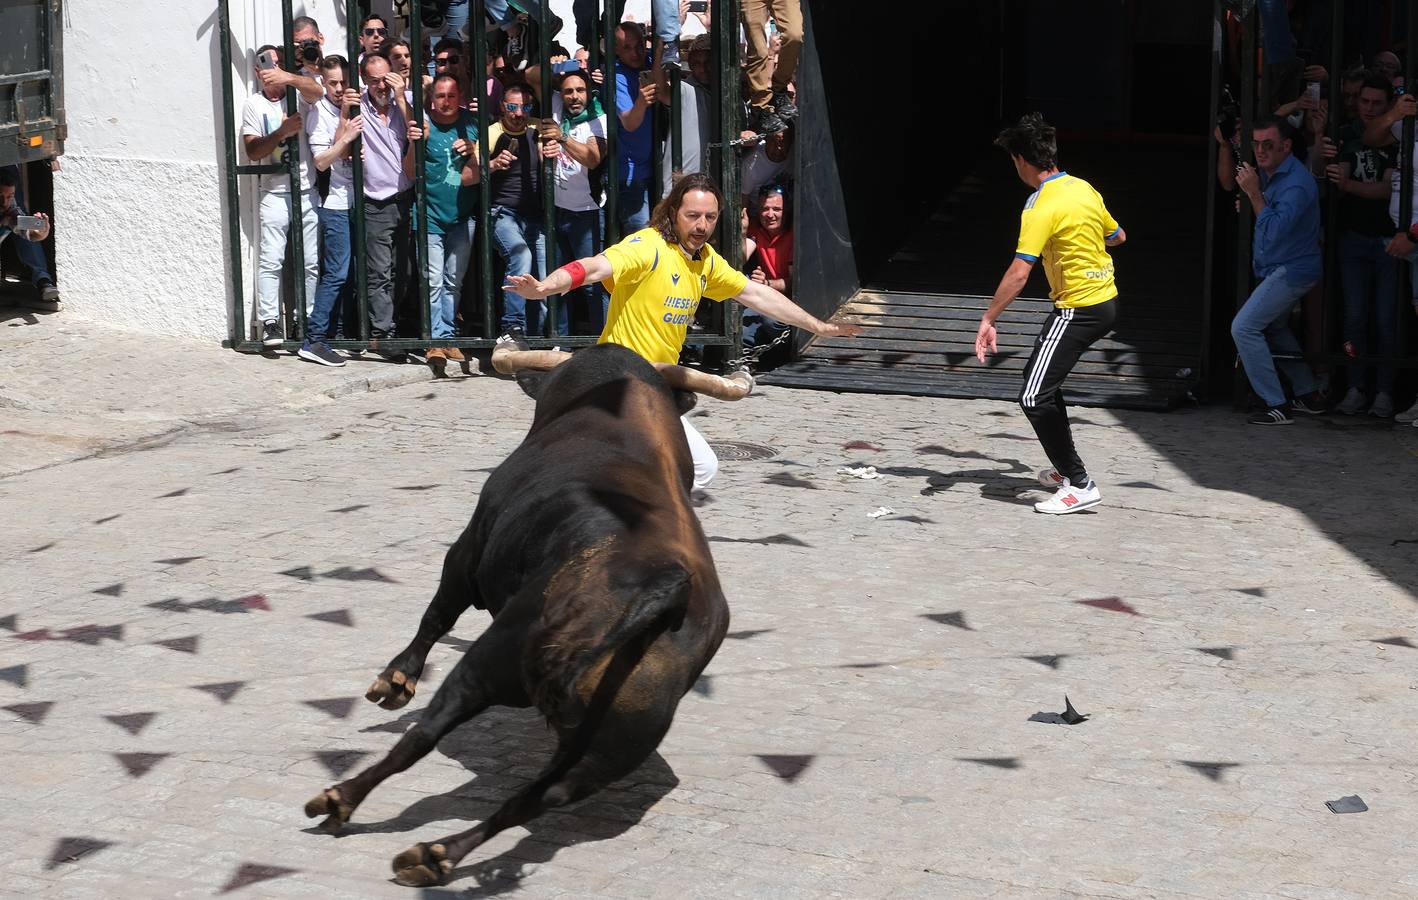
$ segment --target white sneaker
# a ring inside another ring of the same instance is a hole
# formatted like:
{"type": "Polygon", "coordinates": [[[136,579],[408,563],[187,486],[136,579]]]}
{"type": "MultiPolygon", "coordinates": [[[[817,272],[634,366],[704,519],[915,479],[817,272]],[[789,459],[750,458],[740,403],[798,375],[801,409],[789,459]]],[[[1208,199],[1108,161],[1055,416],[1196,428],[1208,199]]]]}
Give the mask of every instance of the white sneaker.
{"type": "Polygon", "coordinates": [[[1053,497],[1035,504],[1034,507],[1037,512],[1056,515],[1072,513],[1098,505],[1101,501],[1101,494],[1095,482],[1090,481],[1085,488],[1074,487],[1066,482],[1058,488],[1053,497]]]}
{"type": "Polygon", "coordinates": [[[1068,479],[1060,474],[1056,468],[1051,468],[1040,470],[1037,474],[1037,480],[1040,485],[1044,487],[1053,489],[1069,484],[1068,479]]]}
{"type": "Polygon", "coordinates": [[[1358,414],[1366,408],[1367,398],[1363,392],[1354,387],[1350,387],[1337,409],[1341,414],[1350,416],[1358,414]]]}
{"type": "Polygon", "coordinates": [[[1394,415],[1394,407],[1391,395],[1383,392],[1378,392],[1375,396],[1373,403],[1369,411],[1370,415],[1381,418],[1388,418],[1394,415]]]}
{"type": "Polygon", "coordinates": [[[1406,424],[1411,423],[1418,424],[1418,400],[1407,409],[1395,415],[1395,422],[1402,424],[1406,424]]]}

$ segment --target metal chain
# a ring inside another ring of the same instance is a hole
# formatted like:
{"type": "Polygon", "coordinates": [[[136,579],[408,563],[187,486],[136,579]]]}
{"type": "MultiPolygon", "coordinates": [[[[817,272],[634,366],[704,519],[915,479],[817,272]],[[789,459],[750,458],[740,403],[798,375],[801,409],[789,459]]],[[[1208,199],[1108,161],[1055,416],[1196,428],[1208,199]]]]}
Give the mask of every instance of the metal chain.
{"type": "Polygon", "coordinates": [[[785,327],[783,331],[770,343],[747,349],[742,355],[727,362],[725,366],[725,372],[732,372],[741,369],[747,369],[758,362],[767,352],[791,339],[793,332],[792,327],[785,327]]]}

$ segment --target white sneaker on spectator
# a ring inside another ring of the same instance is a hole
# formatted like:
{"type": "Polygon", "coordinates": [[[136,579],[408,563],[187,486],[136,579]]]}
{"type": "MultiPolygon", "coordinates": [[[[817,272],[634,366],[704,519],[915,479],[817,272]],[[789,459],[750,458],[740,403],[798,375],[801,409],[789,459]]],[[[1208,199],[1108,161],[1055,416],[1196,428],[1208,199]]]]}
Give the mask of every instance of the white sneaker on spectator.
{"type": "Polygon", "coordinates": [[[1381,418],[1388,418],[1394,415],[1394,407],[1391,395],[1384,392],[1378,392],[1375,396],[1373,403],[1369,411],[1370,415],[1381,418]]]}
{"type": "Polygon", "coordinates": [[[1407,424],[1411,423],[1418,424],[1418,400],[1407,409],[1395,415],[1395,421],[1401,424],[1407,424]]]}
{"type": "Polygon", "coordinates": [[[1057,469],[1050,467],[1050,468],[1039,470],[1036,477],[1040,485],[1047,488],[1054,489],[1069,483],[1068,479],[1060,474],[1057,469]]]}
{"type": "Polygon", "coordinates": [[[1037,512],[1055,515],[1068,514],[1095,506],[1101,502],[1101,494],[1096,484],[1091,479],[1086,487],[1076,487],[1066,482],[1058,488],[1053,497],[1033,505],[1037,512]]]}
{"type": "Polygon", "coordinates": [[[1343,415],[1355,415],[1364,411],[1367,406],[1367,396],[1356,387],[1350,387],[1336,409],[1343,415]]]}

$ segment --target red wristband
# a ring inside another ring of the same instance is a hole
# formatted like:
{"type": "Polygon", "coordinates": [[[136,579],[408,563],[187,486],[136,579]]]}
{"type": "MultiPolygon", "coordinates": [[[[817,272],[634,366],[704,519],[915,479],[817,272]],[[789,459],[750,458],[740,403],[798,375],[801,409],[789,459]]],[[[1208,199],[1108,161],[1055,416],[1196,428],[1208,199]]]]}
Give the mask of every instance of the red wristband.
{"type": "Polygon", "coordinates": [[[575,290],[584,284],[586,275],[584,266],[578,261],[571,261],[560,267],[560,271],[566,271],[571,279],[571,284],[569,290],[575,290]]]}

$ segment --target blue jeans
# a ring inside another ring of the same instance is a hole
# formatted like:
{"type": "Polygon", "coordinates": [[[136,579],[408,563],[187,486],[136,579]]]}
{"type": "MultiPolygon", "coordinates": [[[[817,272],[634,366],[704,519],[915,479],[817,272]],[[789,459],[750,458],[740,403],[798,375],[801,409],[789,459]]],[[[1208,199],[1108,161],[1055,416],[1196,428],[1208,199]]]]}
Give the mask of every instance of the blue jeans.
{"type": "MultiPolygon", "coordinates": [[[[559,250],[564,261],[571,261],[595,255],[600,251],[603,242],[602,213],[600,209],[577,211],[558,209],[556,227],[559,250]]],[[[564,297],[569,300],[573,296],[584,298],[587,303],[594,328],[598,334],[604,327],[609,307],[609,296],[599,282],[588,283],[573,292],[568,292],[564,297]]],[[[566,303],[561,305],[564,314],[566,303]]],[[[564,329],[558,333],[566,334],[564,329]]]]}
{"type": "MultiPolygon", "coordinates": [[[[510,208],[495,206],[490,211],[492,228],[491,235],[493,245],[503,262],[508,276],[531,274],[545,278],[545,238],[537,214],[525,217],[510,208]]],[[[528,336],[541,336],[545,315],[545,301],[539,300],[528,301],[514,292],[504,289],[500,327],[503,333],[512,328],[522,328],[528,336]]]]}
{"type": "MultiPolygon", "coordinates": [[[[319,215],[322,255],[320,277],[308,323],[308,341],[320,342],[329,340],[334,329],[334,320],[339,318],[346,327],[353,324],[353,318],[337,314],[336,307],[344,307],[347,313],[348,301],[352,296],[352,262],[349,214],[348,209],[332,209],[320,208],[319,215]]],[[[345,336],[352,338],[357,336],[357,327],[354,333],[345,336]]]]}
{"type": "Polygon", "coordinates": [[[745,308],[742,318],[742,327],[743,343],[746,348],[756,347],[769,344],[779,336],[788,326],[752,310],[745,308]]]}
{"type": "Polygon", "coordinates": [[[1289,326],[1289,316],[1294,306],[1316,283],[1312,280],[1297,284],[1288,280],[1285,266],[1280,266],[1258,284],[1232,322],[1231,332],[1247,376],[1254,390],[1269,407],[1284,406],[1286,397],[1276,368],[1286,375],[1296,396],[1308,394],[1315,390],[1314,377],[1307,363],[1299,359],[1276,360],[1272,353],[1301,354],[1301,347],[1289,326]]]}
{"type": "Polygon", "coordinates": [[[649,192],[649,177],[645,179],[622,185],[617,194],[617,214],[624,236],[646,227],[650,217],[649,192]]]}
{"type": "MultiPolygon", "coordinates": [[[[1393,358],[1398,353],[1397,316],[1398,307],[1397,296],[1400,261],[1384,252],[1390,238],[1370,236],[1347,232],[1340,237],[1340,259],[1344,306],[1344,338],[1360,356],[1372,353],[1393,358]],[[1376,340],[1370,341],[1371,332],[1376,340]]],[[[1372,390],[1392,394],[1396,372],[1392,366],[1373,367],[1357,362],[1349,365],[1349,386],[1367,392],[1372,390]]]]}
{"type": "Polygon", "coordinates": [[[470,217],[449,228],[443,235],[429,232],[427,276],[429,284],[431,338],[454,338],[456,309],[470,262],[475,220],[470,217]]]}

